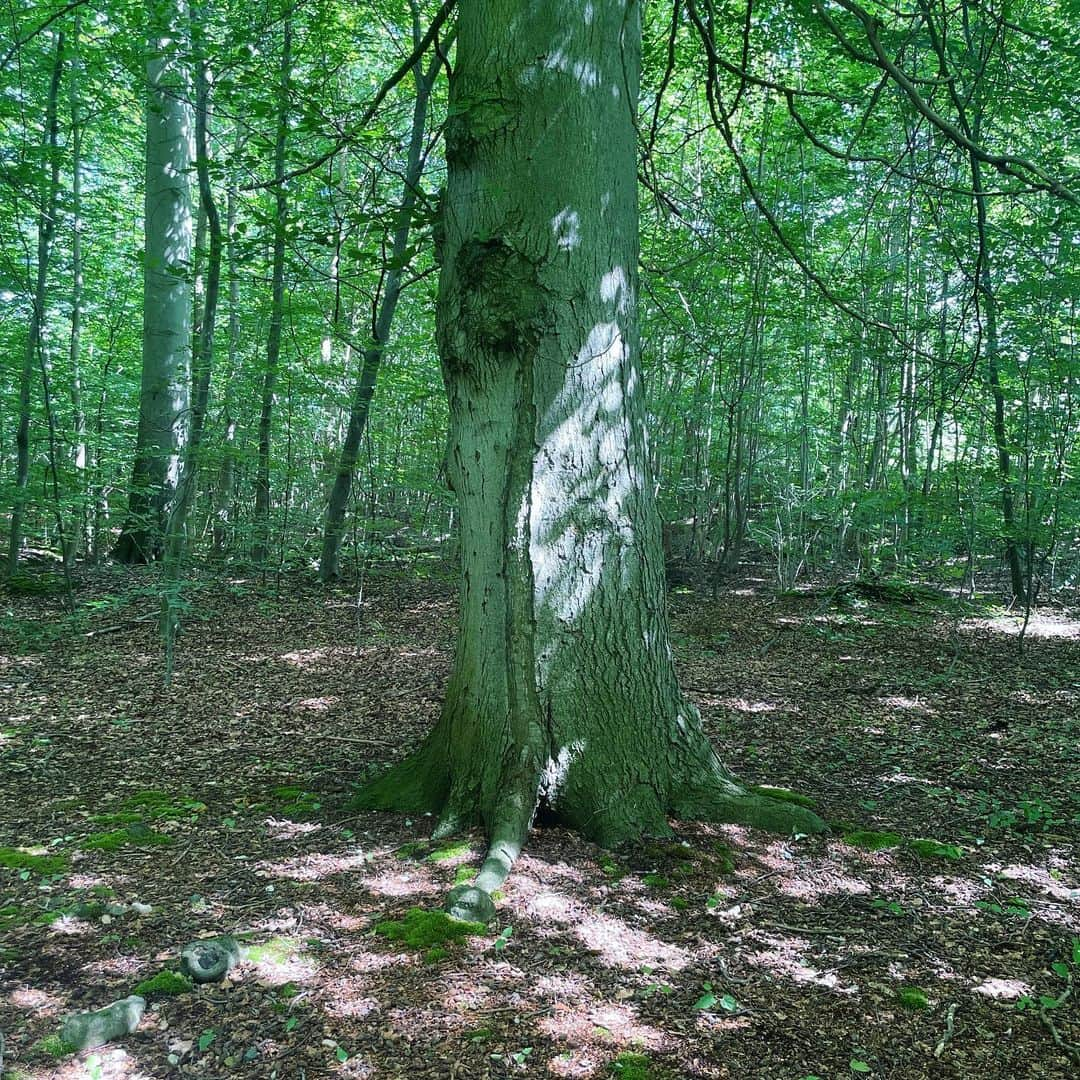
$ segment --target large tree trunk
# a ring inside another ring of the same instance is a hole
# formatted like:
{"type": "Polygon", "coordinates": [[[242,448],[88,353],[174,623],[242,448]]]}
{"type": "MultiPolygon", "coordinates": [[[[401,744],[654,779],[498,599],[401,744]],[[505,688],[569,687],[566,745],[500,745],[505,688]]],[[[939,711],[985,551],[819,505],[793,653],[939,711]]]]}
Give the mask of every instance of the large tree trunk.
{"type": "Polygon", "coordinates": [[[127,518],[113,554],[121,562],[145,562],[160,555],[166,518],[176,491],[187,418],[192,316],[190,271],[192,232],[189,171],[191,162],[192,114],[186,62],[187,17],[185,0],[149,0],[147,10],[149,28],[147,74],[145,230],[143,344],[139,423],[127,518]]]}
{"type": "Polygon", "coordinates": [[[676,681],[669,644],[660,528],[648,477],[636,318],[638,260],[635,117],[640,43],[639,9],[635,0],[466,0],[461,5],[446,141],[448,172],[437,333],[451,411],[447,471],[461,504],[461,626],[456,659],[441,720],[419,751],[365,791],[363,805],[439,812],[441,833],[479,822],[490,833],[490,851],[474,887],[454,891],[453,913],[490,918],[490,893],[505,878],[539,806],[604,845],[668,831],[667,814],[807,829],[822,827],[813,814],[752,795],[727,775],[676,681]]]}

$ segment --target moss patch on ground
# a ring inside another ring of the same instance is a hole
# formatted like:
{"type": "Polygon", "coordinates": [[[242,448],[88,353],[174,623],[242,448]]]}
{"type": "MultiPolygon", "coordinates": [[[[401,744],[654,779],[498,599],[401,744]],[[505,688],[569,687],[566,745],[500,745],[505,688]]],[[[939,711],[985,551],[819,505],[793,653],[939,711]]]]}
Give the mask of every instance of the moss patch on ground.
{"type": "Polygon", "coordinates": [[[319,796],[301,787],[287,785],[274,788],[272,792],[272,799],[277,811],[292,819],[301,820],[306,820],[318,813],[322,807],[322,802],[319,796]]]}
{"type": "Polygon", "coordinates": [[[78,845],[84,850],[115,851],[128,846],[163,846],[173,844],[173,838],[145,827],[141,829],[130,827],[124,829],[92,834],[78,845]]]}
{"type": "Polygon", "coordinates": [[[471,843],[466,840],[443,845],[433,851],[427,856],[427,860],[433,862],[440,862],[449,861],[469,855],[471,851],[471,843]]]}
{"type": "Polygon", "coordinates": [[[195,987],[192,981],[188,976],[166,969],[137,984],[132,990],[133,994],[147,998],[174,996],[190,992],[195,987]]]}
{"type": "Polygon", "coordinates": [[[177,820],[206,811],[206,804],[183,795],[170,794],[159,790],[149,789],[135,794],[123,800],[117,810],[93,815],[89,819],[99,825],[131,825],[142,821],[177,820]]]}
{"type": "Polygon", "coordinates": [[[767,786],[751,786],[749,790],[755,794],[776,800],[795,804],[810,809],[815,808],[816,804],[815,800],[803,794],[786,788],[767,786]]]}
{"type": "Polygon", "coordinates": [[[910,851],[922,857],[933,858],[942,858],[950,860],[960,860],[963,855],[962,849],[956,845],[943,843],[933,839],[925,839],[921,838],[907,841],[906,846],[910,851]]]}
{"type": "Polygon", "coordinates": [[[46,855],[32,853],[21,849],[0,847],[0,867],[20,871],[25,870],[44,875],[61,873],[68,867],[68,856],[61,854],[46,855]]]}
{"type": "Polygon", "coordinates": [[[897,833],[855,829],[844,833],[843,837],[844,841],[851,845],[873,851],[878,851],[901,847],[904,843],[902,838],[897,833]]]}
{"type": "Polygon", "coordinates": [[[649,1058],[643,1054],[631,1052],[623,1052],[618,1055],[611,1064],[611,1075],[622,1080],[658,1080],[658,1076],[649,1058]]]}
{"type": "Polygon", "coordinates": [[[32,1055],[41,1056],[57,1059],[69,1056],[77,1052],[77,1048],[70,1045],[63,1040],[59,1034],[53,1034],[38,1040],[28,1048],[28,1053],[32,1055]]]}
{"type": "Polygon", "coordinates": [[[945,843],[929,838],[907,839],[894,832],[881,832],[851,828],[843,830],[843,839],[851,845],[874,851],[903,848],[923,858],[940,858],[957,861],[963,857],[963,851],[959,846],[945,843]]]}
{"type": "Polygon", "coordinates": [[[930,1003],[927,994],[922,990],[916,987],[904,987],[897,991],[896,997],[899,1004],[904,1008],[915,1011],[930,1009],[930,1003]]]}
{"type": "Polygon", "coordinates": [[[389,940],[399,942],[414,950],[429,950],[451,943],[459,943],[470,937],[486,935],[486,928],[482,923],[459,920],[440,910],[430,910],[414,907],[409,910],[402,921],[389,920],[378,923],[374,929],[376,934],[389,940]]]}
{"type": "Polygon", "coordinates": [[[282,936],[275,936],[261,943],[248,946],[244,951],[245,958],[253,963],[282,965],[293,962],[299,957],[304,948],[304,943],[301,939],[282,936]]]}

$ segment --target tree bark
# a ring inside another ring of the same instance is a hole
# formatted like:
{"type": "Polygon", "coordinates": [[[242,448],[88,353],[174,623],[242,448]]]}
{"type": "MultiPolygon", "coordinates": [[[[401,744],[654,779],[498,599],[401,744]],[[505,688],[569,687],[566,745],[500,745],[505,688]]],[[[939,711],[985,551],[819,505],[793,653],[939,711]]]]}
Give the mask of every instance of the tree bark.
{"type": "Polygon", "coordinates": [[[491,918],[490,894],[508,873],[539,807],[606,846],[668,829],[667,814],[820,830],[814,814],[753,795],[728,775],[676,682],[669,643],[660,525],[648,479],[643,390],[638,364],[636,138],[641,13],[635,0],[462,0],[446,140],[448,170],[437,332],[450,409],[447,470],[461,507],[461,620],[456,659],[440,722],[418,751],[364,791],[360,804],[438,813],[440,835],[479,822],[490,836],[489,852],[473,887],[454,889],[447,907],[456,915],[491,918]]]}
{"type": "Polygon", "coordinates": [[[160,556],[166,521],[179,480],[180,458],[186,432],[191,356],[191,284],[192,224],[189,173],[191,161],[192,114],[186,60],[187,17],[185,0],[149,0],[147,11],[149,25],[147,75],[145,230],[143,338],[139,425],[127,517],[112,555],[123,563],[143,563],[160,556]]]}

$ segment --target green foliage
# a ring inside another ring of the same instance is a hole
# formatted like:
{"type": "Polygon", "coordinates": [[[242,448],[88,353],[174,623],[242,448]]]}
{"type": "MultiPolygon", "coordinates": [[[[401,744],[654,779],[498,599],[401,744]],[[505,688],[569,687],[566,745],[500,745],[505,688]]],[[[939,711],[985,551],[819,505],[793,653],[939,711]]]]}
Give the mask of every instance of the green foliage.
{"type": "Polygon", "coordinates": [[[189,977],[165,968],[153,976],[140,982],[133,988],[132,993],[149,999],[160,997],[174,996],[190,992],[195,986],[189,977]]]}
{"type": "Polygon", "coordinates": [[[400,942],[411,950],[426,950],[449,943],[459,943],[470,937],[483,935],[487,932],[483,924],[458,920],[440,910],[430,910],[414,907],[408,911],[403,921],[384,921],[377,923],[374,929],[376,934],[390,941],[400,942]]]}

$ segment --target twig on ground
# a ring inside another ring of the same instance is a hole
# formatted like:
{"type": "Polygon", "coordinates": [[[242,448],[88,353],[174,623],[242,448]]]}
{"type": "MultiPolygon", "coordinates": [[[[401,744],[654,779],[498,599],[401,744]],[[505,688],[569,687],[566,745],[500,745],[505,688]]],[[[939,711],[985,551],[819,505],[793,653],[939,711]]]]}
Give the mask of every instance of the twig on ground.
{"type": "Polygon", "coordinates": [[[946,1014],[945,1031],[936,1046],[933,1053],[935,1058],[940,1058],[948,1045],[951,1041],[954,1033],[954,1021],[957,1008],[957,1003],[950,1003],[946,1014]]]}

